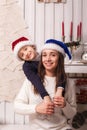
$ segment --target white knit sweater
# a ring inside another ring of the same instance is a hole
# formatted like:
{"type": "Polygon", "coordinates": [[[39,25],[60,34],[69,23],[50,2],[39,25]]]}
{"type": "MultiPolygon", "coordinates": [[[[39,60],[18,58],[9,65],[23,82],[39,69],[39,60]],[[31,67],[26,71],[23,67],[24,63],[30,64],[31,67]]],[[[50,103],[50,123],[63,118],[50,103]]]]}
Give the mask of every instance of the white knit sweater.
{"type": "MultiPolygon", "coordinates": [[[[19,93],[14,102],[15,113],[16,112],[20,114],[29,115],[30,130],[65,130],[71,128],[67,123],[67,119],[69,118],[69,119],[73,117],[76,113],[76,99],[74,86],[70,86],[70,81],[68,82],[69,86],[70,87],[67,87],[65,96],[66,100],[66,106],[63,108],[55,108],[55,113],[51,115],[38,114],[35,110],[36,105],[43,100],[41,99],[40,95],[35,95],[33,92],[33,86],[29,80],[28,82],[27,78],[24,82],[24,83],[19,93]]],[[[54,97],[55,89],[54,90],[55,86],[55,77],[51,77],[45,76],[45,87],[52,99],[54,97]]]]}

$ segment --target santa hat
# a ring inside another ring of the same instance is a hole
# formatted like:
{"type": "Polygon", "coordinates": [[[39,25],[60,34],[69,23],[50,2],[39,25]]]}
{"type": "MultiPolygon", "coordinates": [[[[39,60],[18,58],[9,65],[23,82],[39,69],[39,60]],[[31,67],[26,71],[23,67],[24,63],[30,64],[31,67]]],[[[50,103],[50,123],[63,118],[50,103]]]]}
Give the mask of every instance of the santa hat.
{"type": "Polygon", "coordinates": [[[12,51],[13,49],[15,56],[18,58],[16,59],[21,59],[18,57],[18,53],[21,48],[26,45],[34,45],[35,46],[35,44],[33,44],[33,42],[27,38],[25,37],[21,37],[19,38],[12,43],[12,51]]]}
{"type": "Polygon", "coordinates": [[[65,58],[66,54],[67,54],[70,60],[71,58],[71,54],[67,47],[63,42],[53,39],[48,39],[45,43],[45,45],[44,45],[42,50],[47,49],[52,49],[56,50],[61,53],[62,53],[65,58]]]}

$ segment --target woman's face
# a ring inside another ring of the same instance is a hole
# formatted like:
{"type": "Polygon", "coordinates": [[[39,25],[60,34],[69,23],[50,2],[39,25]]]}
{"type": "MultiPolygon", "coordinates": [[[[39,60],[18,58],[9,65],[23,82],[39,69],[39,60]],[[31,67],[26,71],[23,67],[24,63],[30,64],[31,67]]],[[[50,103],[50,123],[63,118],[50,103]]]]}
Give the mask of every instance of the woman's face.
{"type": "Polygon", "coordinates": [[[43,50],[42,55],[42,63],[45,68],[46,72],[46,74],[50,73],[48,74],[53,74],[54,76],[58,63],[59,55],[57,51],[55,50],[49,49],[45,49],[47,50],[43,50]]]}

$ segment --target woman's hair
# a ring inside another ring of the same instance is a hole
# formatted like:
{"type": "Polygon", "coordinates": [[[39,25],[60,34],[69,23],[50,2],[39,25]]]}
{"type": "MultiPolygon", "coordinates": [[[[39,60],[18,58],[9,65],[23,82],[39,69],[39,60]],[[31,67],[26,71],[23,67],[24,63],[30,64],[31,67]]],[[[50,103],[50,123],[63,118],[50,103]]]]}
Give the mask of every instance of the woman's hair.
{"type": "MultiPolygon", "coordinates": [[[[55,90],[58,86],[61,86],[61,85],[64,86],[66,84],[66,78],[67,78],[66,74],[65,74],[65,69],[64,69],[64,56],[60,52],[58,52],[59,58],[58,58],[58,64],[56,70],[55,70],[55,76],[56,76],[56,86],[55,86],[55,90]]],[[[42,55],[41,55],[41,59],[40,59],[39,66],[38,66],[38,72],[41,80],[41,79],[42,83],[44,82],[44,77],[46,73],[45,73],[45,69],[42,63],[42,55]]],[[[35,89],[35,93],[38,93],[36,92],[37,90],[35,89]]],[[[34,88],[35,88],[35,87],[34,88]]]]}

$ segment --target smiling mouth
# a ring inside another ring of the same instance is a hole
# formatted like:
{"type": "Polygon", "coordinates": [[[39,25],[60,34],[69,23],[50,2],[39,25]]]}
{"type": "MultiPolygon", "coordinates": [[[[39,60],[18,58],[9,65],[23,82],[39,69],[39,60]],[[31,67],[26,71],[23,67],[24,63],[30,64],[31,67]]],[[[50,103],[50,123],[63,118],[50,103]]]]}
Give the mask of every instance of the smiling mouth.
{"type": "Polygon", "coordinates": [[[51,66],[53,64],[51,63],[45,63],[46,66],[51,66]]]}

